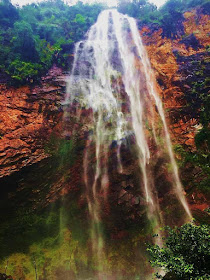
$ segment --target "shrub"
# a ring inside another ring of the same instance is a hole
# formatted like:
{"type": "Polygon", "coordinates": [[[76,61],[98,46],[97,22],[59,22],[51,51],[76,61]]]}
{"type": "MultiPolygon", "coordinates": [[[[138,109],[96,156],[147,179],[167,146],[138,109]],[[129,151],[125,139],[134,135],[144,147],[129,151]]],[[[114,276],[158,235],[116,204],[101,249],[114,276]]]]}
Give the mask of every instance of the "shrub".
{"type": "MultiPolygon", "coordinates": [[[[174,279],[185,280],[183,279],[193,280],[210,279],[210,238],[209,231],[210,227],[206,225],[199,226],[189,223],[179,227],[181,228],[176,227],[173,229],[169,227],[166,227],[166,238],[162,238],[163,240],[163,247],[156,245],[149,245],[147,250],[148,250],[150,257],[150,262],[153,267],[157,267],[163,269],[166,273],[170,273],[174,279]]],[[[156,275],[158,279],[164,278],[157,274],[156,275]]]]}

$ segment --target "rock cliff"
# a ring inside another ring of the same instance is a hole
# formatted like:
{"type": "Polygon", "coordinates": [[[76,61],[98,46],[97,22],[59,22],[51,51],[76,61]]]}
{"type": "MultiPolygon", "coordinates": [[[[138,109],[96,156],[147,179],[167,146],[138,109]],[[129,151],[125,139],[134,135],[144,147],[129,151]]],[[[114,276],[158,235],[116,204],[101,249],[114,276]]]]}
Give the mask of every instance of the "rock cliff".
{"type": "Polygon", "coordinates": [[[192,108],[187,107],[187,103],[186,92],[192,90],[193,83],[200,79],[199,72],[201,70],[203,71],[202,76],[203,80],[208,77],[209,63],[209,55],[208,48],[210,41],[207,35],[210,31],[209,16],[201,13],[200,9],[196,9],[184,14],[185,19],[184,23],[184,35],[176,38],[172,40],[162,36],[162,29],[156,29],[155,26],[145,27],[141,30],[142,37],[148,51],[152,66],[155,71],[156,78],[160,86],[160,92],[171,127],[171,132],[173,136],[173,140],[177,143],[184,144],[186,148],[194,149],[194,137],[199,127],[199,122],[194,113],[192,108]],[[202,69],[197,65],[201,64],[202,60],[205,61],[202,69]]]}
{"type": "MultiPolygon", "coordinates": [[[[34,269],[37,263],[39,279],[77,279],[73,272],[87,276],[87,268],[90,262],[89,254],[90,248],[88,237],[90,222],[88,218],[87,195],[83,179],[84,149],[89,144],[88,172],[91,188],[94,177],[94,167],[96,163],[96,150],[94,144],[86,140],[93,115],[91,109],[79,108],[80,118],[78,123],[75,112],[76,108],[68,108],[66,118],[61,104],[65,94],[67,74],[54,65],[39,83],[16,88],[8,85],[8,77],[0,75],[0,216],[1,226],[0,231],[1,249],[0,253],[1,267],[9,267],[9,273],[20,279],[26,274],[25,280],[34,278],[34,269]],[[66,268],[75,267],[72,271],[66,268]]],[[[208,194],[206,190],[208,178],[207,156],[196,147],[195,135],[202,127],[200,116],[202,102],[199,94],[208,94],[209,53],[210,33],[209,17],[197,9],[184,14],[184,34],[174,39],[163,37],[162,30],[155,25],[143,27],[140,31],[143,41],[146,46],[157,81],[159,93],[163,102],[173,144],[180,151],[176,153],[182,182],[186,191],[186,196],[194,216],[204,222],[209,214],[203,211],[208,207],[208,194]]],[[[104,223],[105,235],[110,246],[107,251],[113,270],[126,275],[131,279],[129,272],[135,277],[139,270],[150,270],[149,263],[139,255],[144,251],[143,245],[151,232],[146,211],[147,204],[142,193],[139,180],[141,176],[137,158],[133,149],[134,137],[127,138],[130,148],[123,144],[121,148],[122,173],[117,171],[117,144],[114,140],[107,155],[109,179],[108,203],[105,203],[101,195],[101,216],[104,223]],[[134,260],[140,260],[137,268],[134,260]]],[[[159,212],[165,214],[165,224],[178,225],[182,223],[183,214],[173,197],[170,186],[169,166],[165,163],[165,158],[157,156],[158,152],[153,143],[149,143],[152,155],[152,169],[157,198],[160,205],[159,212]]],[[[126,106],[126,93],[122,90],[122,104],[124,111],[128,110],[126,106]]]]}
{"type": "Polygon", "coordinates": [[[41,79],[40,84],[36,85],[23,86],[18,88],[11,87],[2,83],[0,86],[0,108],[1,112],[0,117],[0,177],[6,176],[16,171],[18,171],[23,167],[33,164],[49,156],[44,147],[51,133],[61,130],[62,111],[61,102],[65,93],[66,75],[61,72],[63,71],[55,66],[49,72],[46,76],[41,79]]]}
{"type": "Polygon", "coordinates": [[[162,37],[162,29],[157,29],[155,25],[142,28],[141,34],[148,51],[152,66],[155,71],[157,81],[160,87],[159,91],[163,101],[173,143],[181,147],[186,152],[177,153],[177,160],[180,159],[180,174],[186,190],[188,194],[188,201],[195,217],[204,215],[200,211],[208,208],[209,193],[207,189],[209,184],[208,167],[208,147],[206,155],[202,156],[200,151],[196,148],[195,137],[202,128],[201,114],[204,102],[209,102],[209,82],[210,58],[209,47],[210,43],[209,36],[210,32],[209,15],[204,14],[201,9],[197,8],[187,12],[183,15],[185,19],[183,23],[184,29],[184,35],[178,36],[173,40],[162,37]]]}
{"type": "MultiPolygon", "coordinates": [[[[194,139],[196,133],[200,127],[199,117],[193,109],[188,106],[188,99],[190,96],[193,85],[199,79],[203,81],[208,75],[209,65],[208,51],[209,39],[206,35],[210,33],[209,20],[209,16],[202,14],[199,9],[184,13],[184,30],[185,34],[172,40],[162,36],[162,30],[155,26],[143,27],[140,32],[147,49],[156,78],[159,85],[159,91],[164,105],[173,143],[182,145],[186,151],[196,151],[194,139]]],[[[42,78],[39,84],[26,86],[17,88],[9,87],[4,83],[6,78],[2,79],[0,99],[0,107],[1,111],[0,120],[0,177],[4,177],[19,171],[23,168],[48,158],[52,155],[47,147],[52,134],[59,138],[64,137],[68,139],[69,135],[63,135],[63,114],[61,102],[65,94],[65,88],[67,75],[62,72],[58,67],[54,66],[45,77],[42,78]]],[[[65,188],[60,187],[63,185],[62,179],[55,185],[47,196],[49,202],[51,195],[56,194],[56,187],[62,195],[67,193],[69,189],[76,188],[80,185],[80,176],[77,172],[82,163],[82,158],[78,157],[76,162],[69,172],[73,175],[65,188]]],[[[68,131],[72,127],[76,128],[79,138],[78,156],[82,150],[83,137],[85,139],[85,132],[91,113],[84,110],[80,111],[82,117],[80,125],[74,122],[74,115],[71,116],[72,124],[68,124],[68,131]]],[[[190,188],[189,182],[185,184],[190,188]]],[[[52,144],[50,149],[54,149],[52,144]]],[[[191,167],[188,172],[192,172],[191,167]]],[[[186,169],[182,169],[184,174],[186,169]]]]}

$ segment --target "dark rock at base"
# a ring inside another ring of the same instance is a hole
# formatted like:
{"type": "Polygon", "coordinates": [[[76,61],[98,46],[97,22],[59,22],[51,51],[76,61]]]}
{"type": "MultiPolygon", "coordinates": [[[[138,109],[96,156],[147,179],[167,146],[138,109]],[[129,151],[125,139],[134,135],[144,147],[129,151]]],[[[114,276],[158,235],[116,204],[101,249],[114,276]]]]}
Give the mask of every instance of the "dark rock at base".
{"type": "Polygon", "coordinates": [[[9,275],[8,277],[5,273],[1,274],[3,273],[0,273],[0,280],[5,280],[5,279],[9,280],[13,280],[12,276],[9,275]]]}
{"type": "Polygon", "coordinates": [[[165,280],[182,280],[176,276],[173,272],[170,272],[166,274],[163,278],[165,280]]]}

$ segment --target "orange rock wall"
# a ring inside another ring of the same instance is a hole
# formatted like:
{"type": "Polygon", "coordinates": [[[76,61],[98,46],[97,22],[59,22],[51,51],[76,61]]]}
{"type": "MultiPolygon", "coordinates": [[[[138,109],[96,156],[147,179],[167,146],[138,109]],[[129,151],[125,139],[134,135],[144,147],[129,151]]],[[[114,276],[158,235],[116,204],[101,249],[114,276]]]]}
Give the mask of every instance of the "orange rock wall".
{"type": "MultiPolygon", "coordinates": [[[[52,132],[62,135],[62,111],[60,103],[64,96],[65,92],[65,81],[66,77],[61,70],[54,66],[42,80],[39,86],[26,86],[18,88],[9,87],[4,84],[0,85],[0,178],[19,170],[23,167],[39,161],[49,156],[45,150],[45,144],[52,132]]],[[[188,115],[186,118],[180,117],[179,111],[186,103],[183,91],[179,85],[182,78],[179,72],[180,65],[177,61],[176,52],[183,56],[188,57],[205,51],[210,42],[209,36],[207,36],[210,32],[209,16],[201,14],[197,9],[184,14],[185,18],[184,26],[186,35],[187,36],[193,33],[200,43],[200,47],[196,50],[191,47],[187,47],[182,41],[183,37],[173,40],[161,37],[162,30],[151,31],[148,27],[144,27],[141,31],[143,41],[146,46],[156,78],[159,84],[159,89],[166,112],[167,119],[171,129],[172,137],[175,143],[184,144],[192,149],[194,146],[194,138],[197,128],[198,120],[192,118],[188,115]]]]}
{"type": "Polygon", "coordinates": [[[162,38],[162,30],[152,32],[148,27],[144,27],[141,31],[143,41],[146,46],[150,59],[153,70],[154,69],[157,81],[161,81],[159,90],[162,98],[171,129],[172,137],[176,143],[184,144],[189,147],[193,148],[194,144],[194,138],[197,128],[198,120],[188,117],[185,119],[179,117],[179,111],[186,103],[183,90],[177,85],[182,79],[182,77],[178,71],[180,66],[174,53],[177,52],[182,56],[189,57],[196,54],[201,53],[206,51],[206,47],[210,44],[210,39],[208,34],[210,34],[210,16],[201,14],[199,10],[193,10],[184,14],[185,20],[184,24],[185,34],[183,37],[193,34],[199,42],[200,47],[196,50],[191,47],[187,47],[182,41],[183,38],[172,39],[162,38]]]}
{"type": "Polygon", "coordinates": [[[59,131],[60,121],[62,118],[62,112],[59,112],[60,102],[65,92],[65,77],[60,69],[53,67],[49,72],[47,76],[43,78],[41,84],[36,86],[25,86],[17,88],[9,87],[5,84],[0,85],[0,167],[0,177],[8,175],[15,171],[19,170],[23,167],[39,161],[49,156],[44,150],[45,143],[52,131],[59,131]]]}

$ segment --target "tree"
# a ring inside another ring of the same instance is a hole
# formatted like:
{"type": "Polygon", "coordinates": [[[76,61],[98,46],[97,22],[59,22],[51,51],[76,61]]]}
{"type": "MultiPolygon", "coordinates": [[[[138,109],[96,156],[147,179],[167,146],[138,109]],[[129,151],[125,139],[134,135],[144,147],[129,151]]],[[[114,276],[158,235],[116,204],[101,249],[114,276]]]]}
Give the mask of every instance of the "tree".
{"type": "Polygon", "coordinates": [[[28,62],[21,61],[17,59],[13,61],[8,68],[7,73],[11,75],[11,77],[17,81],[21,82],[26,81],[30,81],[28,80],[32,79],[37,76],[40,71],[41,73],[42,68],[40,64],[28,62]]]}
{"type": "MultiPolygon", "coordinates": [[[[210,279],[210,238],[209,231],[210,227],[206,225],[197,226],[191,223],[189,223],[179,227],[181,228],[176,227],[172,230],[170,227],[166,227],[166,233],[167,237],[163,238],[163,247],[156,245],[148,245],[148,250],[150,257],[150,262],[153,267],[157,267],[162,269],[169,274],[163,279],[192,280],[201,280],[210,279]]],[[[161,279],[162,277],[156,273],[157,278],[161,279]]]]}
{"type": "Polygon", "coordinates": [[[150,18],[154,18],[154,21],[157,21],[158,14],[157,13],[157,7],[153,4],[151,3],[147,0],[120,0],[122,1],[118,1],[118,9],[120,13],[127,14],[132,17],[139,19],[141,23],[146,24],[153,20],[150,18]]]}
{"type": "Polygon", "coordinates": [[[14,34],[13,41],[14,51],[20,54],[21,55],[21,59],[25,61],[30,61],[34,62],[37,60],[38,56],[35,45],[35,40],[33,34],[33,32],[31,26],[27,22],[23,21],[16,21],[14,25],[14,34]]]}
{"type": "Polygon", "coordinates": [[[163,30],[163,37],[171,38],[175,39],[178,36],[184,35],[184,27],[183,22],[185,19],[183,15],[184,5],[182,1],[178,0],[168,0],[165,4],[160,10],[161,14],[160,19],[161,17],[161,26],[163,30]]]}
{"type": "Polygon", "coordinates": [[[13,26],[14,22],[19,18],[19,14],[16,8],[11,4],[10,0],[4,0],[0,1],[0,25],[2,25],[7,28],[13,26]]]}

